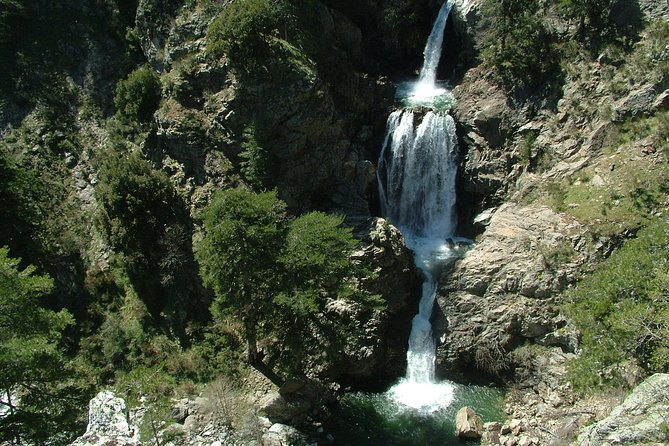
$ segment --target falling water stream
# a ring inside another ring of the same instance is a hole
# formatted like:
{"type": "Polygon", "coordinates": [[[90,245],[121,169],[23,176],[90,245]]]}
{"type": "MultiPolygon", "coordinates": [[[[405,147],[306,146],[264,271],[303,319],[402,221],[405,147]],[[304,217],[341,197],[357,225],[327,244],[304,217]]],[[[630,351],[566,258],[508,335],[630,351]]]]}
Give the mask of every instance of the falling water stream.
{"type": "Polygon", "coordinates": [[[456,222],[455,208],[456,198],[455,186],[457,171],[457,140],[455,124],[448,111],[454,102],[450,91],[437,81],[437,69],[441,55],[445,28],[454,0],[447,0],[441,7],[424,51],[425,59],[418,80],[398,85],[396,97],[402,108],[391,113],[387,120],[386,133],[377,168],[381,209],[384,216],[402,231],[407,246],[413,253],[416,266],[423,272],[424,280],[418,314],[413,318],[407,356],[407,369],[405,377],[383,394],[352,394],[343,400],[342,418],[347,427],[337,432],[344,439],[336,444],[367,445],[442,445],[455,444],[453,418],[458,408],[464,405],[475,406],[484,419],[495,419],[498,415],[500,392],[490,388],[458,385],[450,382],[437,380],[435,373],[435,343],[430,320],[435,301],[439,271],[442,266],[462,254],[467,240],[455,236],[456,222]]]}

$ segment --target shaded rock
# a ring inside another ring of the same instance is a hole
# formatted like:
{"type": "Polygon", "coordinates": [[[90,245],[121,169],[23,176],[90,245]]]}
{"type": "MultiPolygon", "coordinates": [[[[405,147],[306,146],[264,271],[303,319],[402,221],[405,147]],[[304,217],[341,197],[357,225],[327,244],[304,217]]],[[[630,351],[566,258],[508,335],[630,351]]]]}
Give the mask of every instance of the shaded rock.
{"type": "Polygon", "coordinates": [[[458,132],[462,141],[461,150],[464,155],[462,163],[461,175],[462,179],[461,183],[465,193],[471,196],[473,204],[482,203],[492,205],[496,204],[490,199],[506,184],[506,178],[512,167],[509,151],[500,150],[510,131],[512,112],[507,103],[507,98],[501,89],[489,79],[481,68],[477,67],[468,71],[460,84],[452,90],[456,103],[453,113],[458,126],[458,132]]]}
{"type": "Polygon", "coordinates": [[[277,392],[271,392],[264,397],[259,403],[259,412],[274,422],[283,422],[294,421],[297,417],[306,413],[312,408],[312,404],[305,398],[292,398],[289,400],[277,392]]]}
{"type": "Polygon", "coordinates": [[[481,438],[483,431],[483,423],[481,419],[471,407],[464,406],[457,412],[455,421],[456,427],[456,434],[459,438],[468,439],[481,438]]]}
{"type": "Polygon", "coordinates": [[[665,91],[659,94],[655,100],[655,101],[652,106],[653,111],[659,111],[669,109],[669,90],[665,90],[665,91]]]}
{"type": "Polygon", "coordinates": [[[488,422],[483,424],[483,431],[481,439],[481,446],[497,445],[501,444],[500,443],[501,430],[502,426],[500,422],[488,422]]]}
{"type": "Polygon", "coordinates": [[[576,442],[581,446],[642,445],[660,445],[669,443],[669,434],[666,429],[666,423],[669,418],[669,374],[655,374],[647,379],[633,390],[631,394],[604,419],[590,426],[583,428],[576,442]]]}
{"type": "Polygon", "coordinates": [[[656,86],[647,84],[632,92],[626,97],[619,101],[614,108],[613,120],[620,122],[625,120],[642,114],[651,112],[653,108],[653,105],[657,96],[656,86]]]}
{"type": "Polygon", "coordinates": [[[171,408],[171,415],[172,419],[178,423],[183,424],[189,415],[189,402],[186,398],[186,400],[181,400],[171,408]]]}
{"type": "Polygon", "coordinates": [[[412,318],[416,311],[416,304],[420,297],[421,279],[414,266],[412,254],[404,245],[404,240],[399,230],[383,219],[351,217],[345,222],[353,227],[354,234],[361,242],[357,250],[352,253],[353,259],[367,267],[371,273],[358,284],[370,293],[381,296],[386,302],[386,311],[372,311],[364,309],[354,302],[343,300],[333,300],[327,303],[323,321],[338,325],[338,331],[344,326],[350,327],[350,335],[340,339],[324,338],[326,361],[322,355],[314,358],[308,369],[320,377],[347,382],[361,382],[401,376],[404,372],[404,362],[412,318]]]}

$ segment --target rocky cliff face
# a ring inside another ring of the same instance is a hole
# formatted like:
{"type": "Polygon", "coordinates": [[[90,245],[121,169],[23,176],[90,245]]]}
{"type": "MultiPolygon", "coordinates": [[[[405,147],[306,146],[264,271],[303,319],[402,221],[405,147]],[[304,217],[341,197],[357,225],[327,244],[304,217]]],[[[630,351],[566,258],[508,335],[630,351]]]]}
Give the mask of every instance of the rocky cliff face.
{"type": "MultiPolygon", "coordinates": [[[[475,247],[442,276],[436,321],[436,337],[440,338],[439,359],[444,373],[475,375],[474,369],[495,375],[513,367],[508,353],[526,342],[559,346],[567,353],[577,349],[577,335],[559,313],[560,293],[577,280],[583,271],[582,265],[609,254],[616,241],[629,235],[630,222],[611,214],[600,219],[583,218],[588,204],[558,190],[586,181],[592,189],[620,188],[626,174],[622,168],[646,169],[654,154],[643,148],[653,141],[647,140],[636,141],[611,155],[607,148],[616,143],[616,125],[629,118],[651,115],[664,109],[665,86],[654,70],[638,74],[627,88],[617,88],[619,80],[614,66],[625,68],[625,60],[614,60],[605,52],[594,62],[579,58],[566,73],[561,98],[554,108],[540,100],[524,100],[508,96],[495,80],[490,69],[480,65],[467,71],[462,80],[453,90],[462,158],[458,187],[460,232],[475,237],[475,247]],[[597,226],[607,219],[614,220],[614,229],[597,226]]],[[[458,18],[463,35],[480,36],[481,1],[461,3],[458,18]]],[[[640,2],[635,14],[651,21],[668,14],[665,7],[652,2],[640,2]]],[[[635,15],[621,13],[632,8],[626,1],[616,2],[614,16],[629,26],[635,25],[635,15]]],[[[652,45],[641,39],[630,59],[653,53],[652,45]]]]}
{"type": "MultiPolygon", "coordinates": [[[[150,157],[169,173],[179,191],[186,197],[193,216],[216,190],[245,180],[240,171],[241,153],[251,138],[267,153],[270,172],[264,186],[275,187],[292,212],[319,209],[346,213],[363,245],[354,256],[373,270],[376,277],[361,285],[388,299],[388,310],[381,313],[362,312],[354,305],[338,301],[332,302],[324,319],[350,326],[350,337],[325,342],[332,345],[325,357],[314,357],[308,368],[310,374],[331,380],[362,381],[381,376],[392,377],[401,374],[409,324],[407,319],[418,292],[411,256],[403,246],[401,235],[384,221],[369,218],[376,194],[374,160],[393,93],[390,83],[347,67],[346,76],[333,84],[311,59],[299,67],[269,62],[265,68],[248,71],[239,69],[226,58],[214,61],[206,57],[204,39],[208,23],[223,4],[211,11],[200,8],[169,8],[159,2],[141,1],[138,9],[137,22],[143,50],[152,65],[164,71],[165,95],[155,117],[158,128],[150,144],[150,157]]],[[[343,63],[355,62],[362,52],[360,30],[343,13],[313,1],[310,13],[320,32],[321,52],[343,47],[348,58],[343,63]]]]}

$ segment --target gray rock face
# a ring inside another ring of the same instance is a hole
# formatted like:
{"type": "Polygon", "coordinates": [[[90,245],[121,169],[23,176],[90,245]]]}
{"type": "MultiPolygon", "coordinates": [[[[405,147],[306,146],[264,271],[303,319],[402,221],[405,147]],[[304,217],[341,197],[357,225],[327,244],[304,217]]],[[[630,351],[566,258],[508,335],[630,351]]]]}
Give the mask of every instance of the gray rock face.
{"type": "Polygon", "coordinates": [[[655,374],[636,387],[630,395],[626,397],[622,404],[613,409],[610,415],[604,419],[583,429],[578,437],[577,442],[579,446],[642,445],[649,446],[657,446],[669,444],[669,434],[666,428],[669,417],[669,374],[655,374]]]}
{"type": "Polygon", "coordinates": [[[269,429],[262,437],[262,446],[297,446],[303,444],[305,444],[303,436],[301,433],[291,426],[275,423],[269,429]]]}
{"type": "Polygon", "coordinates": [[[453,370],[473,367],[495,374],[505,368],[505,354],[525,340],[529,340],[546,345],[559,345],[567,351],[574,351],[577,337],[552,305],[550,298],[575,280],[575,271],[579,263],[580,254],[574,247],[579,244],[582,230],[580,225],[542,206],[524,206],[508,203],[497,209],[489,220],[487,229],[469,252],[442,276],[442,285],[438,293],[434,327],[436,335],[443,342],[438,348],[438,361],[453,370]]]}
{"type": "Polygon", "coordinates": [[[511,163],[508,151],[504,150],[503,146],[510,130],[512,112],[507,103],[507,98],[501,89],[485,76],[481,68],[477,67],[468,71],[462,83],[452,90],[456,101],[454,116],[459,127],[458,132],[462,139],[466,148],[466,154],[462,162],[462,182],[465,192],[472,197],[474,203],[494,204],[496,194],[503,191],[506,184],[506,178],[511,170],[511,163]]]}
{"type": "Polygon", "coordinates": [[[115,396],[112,392],[106,391],[102,391],[94,398],[89,402],[89,422],[85,434],[73,442],[71,446],[139,446],[138,431],[135,427],[129,424],[124,400],[115,396]]]}

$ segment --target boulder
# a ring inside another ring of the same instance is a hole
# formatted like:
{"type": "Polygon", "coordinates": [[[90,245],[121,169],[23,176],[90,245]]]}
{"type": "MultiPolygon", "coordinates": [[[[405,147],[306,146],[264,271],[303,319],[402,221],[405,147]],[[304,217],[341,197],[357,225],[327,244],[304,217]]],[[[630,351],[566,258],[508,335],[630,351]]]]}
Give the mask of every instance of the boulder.
{"type": "Polygon", "coordinates": [[[274,423],[262,437],[262,446],[296,446],[301,444],[305,444],[304,436],[295,428],[284,424],[274,423]]]}
{"type": "Polygon", "coordinates": [[[456,425],[456,435],[461,439],[474,439],[481,438],[483,431],[483,423],[481,419],[472,408],[466,406],[463,407],[457,412],[455,421],[456,425]]]}
{"type": "Polygon", "coordinates": [[[288,399],[277,392],[271,392],[264,397],[259,403],[259,410],[260,414],[265,416],[275,422],[284,422],[293,421],[309,411],[312,407],[311,403],[305,398],[299,398],[297,397],[288,399]]]}
{"type": "Polygon", "coordinates": [[[623,403],[613,409],[609,416],[598,422],[583,429],[579,435],[577,441],[578,446],[648,445],[664,445],[669,444],[669,433],[666,428],[669,417],[669,374],[655,374],[647,379],[633,390],[625,399],[623,403]]]}
{"type": "Polygon", "coordinates": [[[109,445],[120,446],[140,446],[137,429],[129,424],[125,403],[123,399],[115,396],[111,391],[101,391],[89,402],[89,421],[85,434],[74,441],[71,446],[105,446],[109,445]]]}
{"type": "Polygon", "coordinates": [[[412,254],[404,245],[404,240],[399,230],[382,218],[348,217],[345,223],[353,227],[354,236],[362,241],[352,255],[354,261],[366,266],[371,274],[360,280],[359,286],[372,294],[381,296],[386,302],[385,311],[369,310],[350,300],[330,300],[327,304],[320,326],[313,326],[314,336],[323,347],[315,356],[309,357],[307,369],[320,378],[341,382],[365,384],[368,380],[393,379],[403,374],[411,320],[416,311],[421,289],[421,278],[414,265],[412,254]],[[339,331],[345,326],[349,336],[333,339],[322,331],[323,323],[336,326],[339,331]]]}
{"type": "Polygon", "coordinates": [[[613,120],[619,122],[653,111],[653,105],[658,95],[658,93],[655,86],[651,84],[646,84],[635,90],[627,96],[619,101],[614,108],[614,113],[613,120]]]}
{"type": "Polygon", "coordinates": [[[497,422],[488,422],[483,424],[483,431],[481,439],[481,446],[500,445],[501,426],[502,427],[501,423],[497,422]]]}

